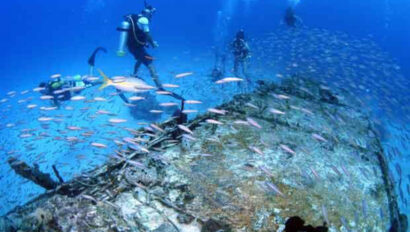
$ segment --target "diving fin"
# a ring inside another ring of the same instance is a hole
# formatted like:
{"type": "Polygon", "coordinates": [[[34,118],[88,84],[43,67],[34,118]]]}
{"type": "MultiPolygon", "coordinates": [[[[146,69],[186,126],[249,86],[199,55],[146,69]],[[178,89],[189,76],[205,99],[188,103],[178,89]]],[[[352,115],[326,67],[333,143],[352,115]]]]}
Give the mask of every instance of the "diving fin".
{"type": "Polygon", "coordinates": [[[107,50],[103,47],[97,47],[89,58],[88,60],[88,64],[93,67],[95,66],[95,60],[96,56],[99,51],[104,51],[102,52],[107,53],[107,50]]]}

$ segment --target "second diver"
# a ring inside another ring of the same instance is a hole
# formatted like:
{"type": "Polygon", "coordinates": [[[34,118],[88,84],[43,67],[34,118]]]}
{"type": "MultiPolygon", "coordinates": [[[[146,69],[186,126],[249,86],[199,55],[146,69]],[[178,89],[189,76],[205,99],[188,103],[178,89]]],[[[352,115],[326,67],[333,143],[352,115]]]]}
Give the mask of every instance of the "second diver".
{"type": "Polygon", "coordinates": [[[245,39],[245,34],[244,30],[239,30],[237,33],[235,38],[231,44],[231,48],[234,58],[234,66],[233,70],[234,74],[238,77],[240,77],[239,69],[242,68],[242,72],[245,77],[247,82],[249,83],[250,82],[250,78],[248,74],[248,63],[251,56],[250,51],[248,44],[245,39]]]}
{"type": "MultiPolygon", "coordinates": [[[[153,59],[151,55],[147,52],[146,48],[150,47],[155,48],[159,46],[157,42],[153,39],[150,32],[150,28],[149,24],[151,19],[156,10],[155,8],[151,6],[146,4],[144,10],[138,15],[134,14],[126,15],[121,27],[117,29],[121,32],[120,37],[120,42],[119,49],[117,53],[118,56],[125,56],[125,47],[127,47],[129,51],[134,57],[136,61],[134,69],[134,76],[137,76],[137,74],[141,65],[146,66],[149,71],[151,77],[155,84],[160,91],[164,90],[162,85],[159,80],[158,75],[155,68],[153,64],[153,59]]],[[[185,100],[180,96],[171,92],[170,96],[171,96],[179,100],[185,100]]]]}

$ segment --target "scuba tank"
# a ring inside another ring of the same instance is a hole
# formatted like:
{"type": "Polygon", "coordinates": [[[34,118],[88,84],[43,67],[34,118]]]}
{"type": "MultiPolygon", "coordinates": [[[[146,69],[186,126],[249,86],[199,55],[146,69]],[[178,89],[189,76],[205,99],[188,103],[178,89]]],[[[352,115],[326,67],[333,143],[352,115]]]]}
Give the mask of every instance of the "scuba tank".
{"type": "Polygon", "coordinates": [[[128,32],[130,27],[130,23],[126,21],[123,21],[121,25],[122,26],[117,29],[120,31],[120,38],[119,47],[117,53],[118,56],[124,56],[126,52],[125,53],[125,49],[127,42],[128,36],[128,32]]]}

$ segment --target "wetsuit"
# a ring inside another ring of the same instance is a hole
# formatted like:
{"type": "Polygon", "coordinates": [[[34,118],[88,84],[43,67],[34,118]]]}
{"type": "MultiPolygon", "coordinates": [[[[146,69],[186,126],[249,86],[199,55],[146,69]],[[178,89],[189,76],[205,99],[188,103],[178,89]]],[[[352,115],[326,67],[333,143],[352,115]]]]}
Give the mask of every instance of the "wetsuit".
{"type": "Polygon", "coordinates": [[[297,26],[298,22],[298,18],[294,13],[294,11],[292,7],[288,7],[290,8],[287,8],[284,19],[285,22],[288,27],[295,28],[297,26]]]}
{"type": "Polygon", "coordinates": [[[56,93],[56,91],[63,90],[66,86],[66,85],[63,81],[59,80],[54,80],[56,81],[51,81],[44,87],[46,88],[44,93],[41,94],[49,95],[53,96],[53,104],[56,106],[60,106],[60,101],[66,101],[71,99],[71,95],[72,96],[70,91],[64,91],[61,93],[56,93]]]}
{"type": "MultiPolygon", "coordinates": [[[[150,54],[146,51],[146,47],[150,46],[153,47],[157,47],[157,45],[151,37],[148,25],[143,25],[139,22],[146,20],[145,21],[149,22],[149,18],[140,14],[138,15],[133,14],[125,16],[126,20],[131,26],[128,32],[129,34],[127,42],[127,46],[129,51],[133,55],[136,60],[134,71],[134,74],[136,77],[141,64],[144,64],[148,69],[150,73],[152,79],[156,85],[159,90],[164,90],[160,81],[159,80],[158,75],[153,65],[153,59],[150,54]]],[[[170,91],[171,96],[179,100],[184,100],[182,97],[170,91]]]]}
{"type": "Polygon", "coordinates": [[[88,88],[97,85],[102,84],[102,82],[92,82],[85,80],[77,81],[69,80],[71,81],[54,80],[56,81],[51,81],[48,83],[41,83],[39,87],[41,87],[46,88],[40,92],[43,95],[49,95],[54,97],[53,99],[53,103],[55,106],[59,106],[61,101],[66,101],[70,100],[73,95],[78,93],[82,91],[80,90],[74,91],[68,90],[74,87],[79,87],[88,88]],[[62,90],[64,89],[67,91],[63,91],[60,93],[56,93],[56,91],[62,90]]]}
{"type": "Polygon", "coordinates": [[[158,77],[155,69],[152,64],[153,60],[150,54],[149,55],[145,48],[149,46],[154,47],[156,46],[149,32],[149,28],[144,30],[139,25],[139,21],[144,18],[148,20],[145,16],[132,14],[125,17],[126,21],[129,22],[131,26],[128,32],[129,34],[127,42],[127,46],[129,51],[133,55],[136,60],[135,68],[134,71],[134,75],[136,75],[142,63],[149,69],[151,76],[153,80],[157,85],[159,84],[158,77]]]}
{"type": "Polygon", "coordinates": [[[249,57],[250,53],[249,47],[247,43],[244,39],[237,38],[232,42],[231,47],[233,51],[234,59],[234,74],[239,77],[239,67],[242,66],[242,70],[243,74],[249,82],[249,77],[247,71],[247,61],[249,57]]]}

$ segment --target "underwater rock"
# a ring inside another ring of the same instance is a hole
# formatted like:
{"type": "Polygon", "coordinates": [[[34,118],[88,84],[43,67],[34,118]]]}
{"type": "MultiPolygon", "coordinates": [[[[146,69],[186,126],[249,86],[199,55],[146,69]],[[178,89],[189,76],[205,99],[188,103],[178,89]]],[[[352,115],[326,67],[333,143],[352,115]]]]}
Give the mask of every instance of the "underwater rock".
{"type": "Polygon", "coordinates": [[[380,141],[372,130],[368,115],[362,110],[355,97],[338,89],[330,89],[319,83],[300,77],[285,79],[280,85],[261,81],[255,93],[236,95],[233,100],[218,107],[227,112],[223,115],[207,112],[184,125],[193,133],[192,139],[181,135],[181,129],[176,126],[174,121],[167,121],[160,125],[166,132],[154,136],[143,146],[153,152],[149,154],[131,150],[124,154],[128,159],[144,164],[139,167],[125,165],[124,161],[113,161],[62,184],[73,193],[69,196],[58,195],[59,191],[51,191],[27,204],[10,212],[1,219],[7,232],[25,228],[34,221],[28,216],[40,208],[53,215],[52,223],[42,223],[45,231],[53,231],[55,227],[66,231],[117,231],[166,231],[194,232],[237,231],[284,231],[286,219],[298,215],[309,225],[321,225],[328,221],[329,231],[347,230],[362,231],[383,231],[391,226],[398,214],[394,186],[388,177],[388,171],[380,141]]]}
{"type": "Polygon", "coordinates": [[[204,224],[201,230],[201,232],[217,232],[215,231],[223,232],[227,232],[231,231],[230,226],[220,221],[219,221],[212,219],[208,219],[204,224]]]}
{"type": "Polygon", "coordinates": [[[182,224],[190,224],[194,219],[194,217],[190,215],[183,214],[179,214],[177,217],[178,222],[182,224]]]}
{"type": "Polygon", "coordinates": [[[403,231],[407,231],[408,229],[408,217],[406,215],[402,214],[400,214],[400,223],[403,231]]]}
{"type": "Polygon", "coordinates": [[[126,170],[125,176],[128,182],[131,183],[140,183],[146,186],[148,186],[156,183],[158,180],[157,172],[153,169],[144,169],[140,170],[126,170]]]}
{"type": "Polygon", "coordinates": [[[168,223],[165,223],[161,225],[161,226],[151,232],[178,232],[177,229],[175,229],[172,225],[168,223]]]}
{"type": "Polygon", "coordinates": [[[17,158],[11,157],[7,161],[12,169],[19,175],[23,177],[48,190],[53,189],[57,187],[58,183],[53,180],[49,174],[43,173],[39,170],[39,166],[36,164],[34,164],[34,167],[31,167],[24,162],[16,159],[17,158]]]}
{"type": "Polygon", "coordinates": [[[252,227],[253,231],[259,231],[263,228],[267,226],[266,225],[269,215],[270,216],[268,212],[264,209],[260,210],[262,211],[257,212],[254,216],[252,227]]]}
{"type": "Polygon", "coordinates": [[[393,225],[390,227],[389,232],[406,232],[408,229],[408,219],[406,215],[402,214],[400,214],[398,220],[394,221],[393,225]]]}
{"type": "Polygon", "coordinates": [[[285,224],[286,227],[285,227],[284,231],[287,232],[297,232],[301,231],[308,232],[327,232],[328,230],[328,228],[324,226],[314,227],[310,225],[305,225],[305,221],[300,218],[300,217],[295,216],[290,218],[289,218],[285,224]]]}
{"type": "Polygon", "coordinates": [[[320,87],[320,91],[321,101],[327,102],[333,104],[338,104],[338,102],[339,102],[337,97],[333,95],[329,89],[321,88],[320,87]]]}

